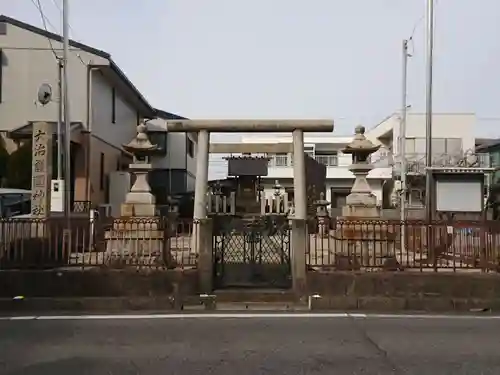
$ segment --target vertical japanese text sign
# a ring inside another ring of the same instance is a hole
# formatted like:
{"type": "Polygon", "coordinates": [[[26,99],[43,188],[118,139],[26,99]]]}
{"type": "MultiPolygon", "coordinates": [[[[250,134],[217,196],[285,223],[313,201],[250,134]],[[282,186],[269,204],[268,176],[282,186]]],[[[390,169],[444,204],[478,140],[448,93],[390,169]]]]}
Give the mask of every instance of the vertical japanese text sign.
{"type": "Polygon", "coordinates": [[[52,133],[48,123],[42,122],[37,122],[33,124],[32,143],[32,184],[31,213],[33,217],[45,217],[49,214],[50,208],[50,193],[51,163],[52,145],[51,147],[52,133]]]}

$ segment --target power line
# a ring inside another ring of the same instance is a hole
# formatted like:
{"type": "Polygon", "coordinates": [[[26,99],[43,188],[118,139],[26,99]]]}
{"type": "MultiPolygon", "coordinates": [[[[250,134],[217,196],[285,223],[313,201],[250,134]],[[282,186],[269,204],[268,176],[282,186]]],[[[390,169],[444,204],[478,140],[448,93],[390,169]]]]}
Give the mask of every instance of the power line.
{"type": "Polygon", "coordinates": [[[35,6],[38,10],[40,14],[44,28],[48,33],[49,31],[47,25],[51,26],[54,31],[57,32],[57,28],[52,24],[50,20],[44,13],[43,8],[41,4],[40,0],[31,0],[31,1],[35,6]]]}
{"type": "MultiPolygon", "coordinates": [[[[50,32],[47,25],[51,26],[53,30],[57,33],[59,33],[57,28],[53,25],[48,17],[44,13],[40,0],[30,0],[39,12],[41,17],[43,27],[46,32],[50,32]]],[[[47,38],[50,45],[50,48],[56,59],[56,60],[60,60],[60,58],[57,54],[53,45],[51,38],[47,38]]],[[[57,4],[56,0],[52,0],[54,4],[61,13],[62,15],[62,9],[59,4],[57,4]]],[[[87,64],[82,58],[79,54],[77,54],[78,59],[85,67],[87,64]]],[[[72,31],[75,36],[74,29],[70,25],[68,25],[72,31]]],[[[28,49],[34,49],[33,47],[28,49]]]]}
{"type": "MultiPolygon", "coordinates": [[[[40,0],[31,0],[34,6],[38,9],[42,22],[43,27],[46,32],[49,32],[47,25],[48,23],[56,32],[57,30],[47,17],[45,15],[40,0]]],[[[56,60],[60,60],[53,46],[51,38],[47,38],[50,45],[50,49],[51,49],[53,54],[56,59],[56,60]]]]}
{"type": "MultiPolygon", "coordinates": [[[[52,0],[52,2],[57,9],[58,9],[61,16],[62,18],[63,14],[63,8],[58,4],[57,0],[52,0]]],[[[81,41],[81,39],[80,38],[76,38],[77,35],[72,27],[68,21],[68,27],[73,35],[73,38],[79,41],[81,41]]],[[[87,66],[87,64],[82,58],[79,53],[77,56],[80,62],[85,66],[87,66]]]]}
{"type": "MultiPolygon", "coordinates": [[[[412,43],[411,44],[411,50],[410,55],[414,56],[415,54],[415,50],[414,41],[413,39],[417,29],[422,23],[425,19],[426,15],[425,9],[420,17],[415,23],[409,38],[407,40],[412,43]]],[[[435,9],[436,9],[440,1],[436,0],[435,5],[435,9]]]]}

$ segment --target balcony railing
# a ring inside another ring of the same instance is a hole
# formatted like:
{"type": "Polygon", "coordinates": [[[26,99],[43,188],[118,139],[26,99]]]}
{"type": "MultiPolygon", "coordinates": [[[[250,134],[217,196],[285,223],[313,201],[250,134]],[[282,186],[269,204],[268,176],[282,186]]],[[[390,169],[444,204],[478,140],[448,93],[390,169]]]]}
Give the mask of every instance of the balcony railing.
{"type": "MultiPolygon", "coordinates": [[[[454,168],[452,167],[487,168],[491,167],[490,155],[485,153],[480,153],[466,152],[457,154],[434,154],[432,160],[433,166],[454,168]]],[[[371,164],[376,168],[382,168],[393,167],[396,174],[400,173],[401,163],[401,157],[392,153],[390,150],[382,149],[370,156],[371,164]]],[[[412,153],[406,155],[407,171],[410,173],[425,173],[425,153],[412,153]]],[[[273,155],[269,163],[269,167],[293,167],[293,158],[289,155],[273,155]]],[[[315,154],[314,159],[320,163],[328,167],[339,167],[339,155],[321,155],[315,154]]]]}
{"type": "Polygon", "coordinates": [[[317,162],[325,165],[326,166],[338,166],[338,156],[336,155],[315,155],[315,158],[314,158],[317,162]]]}
{"type": "MultiPolygon", "coordinates": [[[[269,162],[269,166],[274,167],[293,167],[293,158],[287,155],[274,155],[269,162]]],[[[311,156],[317,161],[322,164],[326,166],[338,166],[338,155],[315,155],[311,156]]]]}
{"type": "MultiPolygon", "coordinates": [[[[490,155],[485,153],[464,152],[466,153],[448,154],[434,154],[432,158],[432,165],[436,167],[461,168],[487,168],[491,167],[490,155]]],[[[426,157],[425,153],[414,153],[406,155],[407,172],[421,174],[425,173],[426,157]]],[[[394,169],[396,173],[400,173],[401,167],[401,159],[400,155],[394,155],[394,169]]]]}
{"type": "Polygon", "coordinates": [[[269,163],[270,166],[275,167],[287,167],[291,165],[288,155],[274,155],[271,159],[269,163]]]}

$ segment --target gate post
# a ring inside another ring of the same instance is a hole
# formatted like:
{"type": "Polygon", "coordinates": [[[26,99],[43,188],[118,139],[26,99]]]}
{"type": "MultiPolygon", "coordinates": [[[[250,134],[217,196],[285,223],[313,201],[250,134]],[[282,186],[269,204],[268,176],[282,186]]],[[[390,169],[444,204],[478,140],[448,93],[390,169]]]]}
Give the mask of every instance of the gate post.
{"type": "Polygon", "coordinates": [[[292,219],[291,239],[292,249],[291,247],[292,252],[291,261],[292,281],[293,289],[296,295],[300,297],[306,295],[307,291],[306,254],[309,243],[309,238],[307,228],[307,220],[301,219],[292,219]]]}
{"type": "Polygon", "coordinates": [[[196,244],[196,251],[198,255],[198,268],[200,292],[210,294],[213,290],[213,272],[214,268],[213,249],[212,220],[210,219],[201,219],[194,222],[194,226],[198,226],[196,244]]]}

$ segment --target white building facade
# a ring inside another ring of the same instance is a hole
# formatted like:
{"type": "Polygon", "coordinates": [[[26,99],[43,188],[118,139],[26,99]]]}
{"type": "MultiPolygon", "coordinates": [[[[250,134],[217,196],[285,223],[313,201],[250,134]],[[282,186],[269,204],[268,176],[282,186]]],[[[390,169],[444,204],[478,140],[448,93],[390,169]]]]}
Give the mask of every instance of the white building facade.
{"type": "MultiPolygon", "coordinates": [[[[345,198],[349,193],[355,176],[348,170],[351,163],[351,155],[344,155],[341,150],[352,141],[352,137],[341,137],[331,134],[309,134],[305,133],[304,146],[306,154],[326,166],[326,186],[325,197],[331,204],[331,209],[340,208],[345,204],[345,198]]],[[[282,154],[268,155],[271,159],[269,164],[268,175],[261,179],[266,196],[271,196],[274,192],[274,186],[276,181],[287,190],[293,190],[293,169],[291,152],[282,154]]],[[[369,173],[368,180],[378,201],[382,204],[382,192],[385,181],[392,179],[392,168],[386,163],[374,169],[369,173]]],[[[242,143],[255,143],[274,144],[279,143],[292,144],[292,135],[271,136],[253,135],[242,138],[242,143]]],[[[385,150],[381,150],[372,158],[377,160],[385,156],[385,150]]]]}
{"type": "MultiPolygon", "coordinates": [[[[395,192],[398,188],[400,153],[400,116],[396,112],[371,128],[367,127],[365,136],[373,142],[382,146],[371,158],[374,169],[368,174],[368,180],[379,205],[388,208],[394,201],[395,192]]],[[[333,133],[323,134],[305,133],[304,138],[306,154],[327,167],[325,198],[331,203],[332,213],[340,211],[354,181],[354,175],[349,170],[351,156],[342,154],[342,149],[353,140],[353,136],[337,136],[333,133]]],[[[474,133],[476,118],[474,114],[438,114],[433,115],[433,161],[439,164],[444,157],[449,162],[462,160],[468,152],[473,152],[475,143],[474,133]]],[[[269,165],[268,176],[262,177],[261,182],[264,187],[265,194],[269,196],[273,194],[276,181],[287,190],[293,190],[293,175],[292,156],[289,152],[281,154],[267,154],[271,159],[269,165]]],[[[425,162],[425,114],[408,113],[406,131],[406,160],[425,162]]],[[[241,137],[241,143],[268,144],[292,144],[292,135],[260,134],[252,134],[241,137]]],[[[217,178],[226,178],[219,173],[223,170],[220,158],[213,159],[213,166],[218,169],[217,178]]]]}

